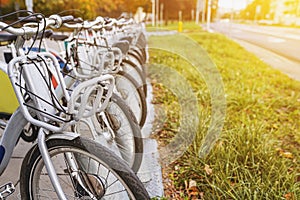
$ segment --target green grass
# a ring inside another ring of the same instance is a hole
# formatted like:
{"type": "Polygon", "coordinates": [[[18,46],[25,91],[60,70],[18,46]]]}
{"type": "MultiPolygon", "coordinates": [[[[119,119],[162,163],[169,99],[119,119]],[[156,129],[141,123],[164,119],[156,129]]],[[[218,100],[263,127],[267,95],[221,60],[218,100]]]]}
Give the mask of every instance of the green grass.
{"type": "MultiPolygon", "coordinates": [[[[177,192],[176,198],[189,199],[193,196],[196,198],[215,199],[300,199],[300,83],[291,79],[267,65],[232,41],[221,35],[208,33],[199,31],[186,34],[206,50],[218,69],[223,79],[227,102],[225,122],[221,136],[208,156],[202,159],[197,156],[202,140],[210,121],[210,92],[202,77],[195,77],[190,64],[178,56],[164,52],[156,51],[151,52],[151,63],[160,63],[173,68],[185,77],[192,87],[197,99],[199,107],[199,129],[196,139],[182,157],[165,168],[168,173],[166,178],[170,179],[177,192]],[[188,184],[190,180],[196,181],[197,185],[191,192],[188,184]]],[[[178,131],[180,105],[172,102],[178,99],[168,90],[154,81],[155,104],[161,104],[166,111],[167,120],[160,131],[164,135],[156,137],[164,139],[163,145],[166,144],[168,139],[174,136],[178,131]]],[[[166,188],[166,199],[175,198],[169,191],[169,184],[166,188]]],[[[161,39],[157,37],[150,37],[150,44],[161,39]]],[[[150,71],[150,77],[155,78],[155,73],[150,71]]]]}

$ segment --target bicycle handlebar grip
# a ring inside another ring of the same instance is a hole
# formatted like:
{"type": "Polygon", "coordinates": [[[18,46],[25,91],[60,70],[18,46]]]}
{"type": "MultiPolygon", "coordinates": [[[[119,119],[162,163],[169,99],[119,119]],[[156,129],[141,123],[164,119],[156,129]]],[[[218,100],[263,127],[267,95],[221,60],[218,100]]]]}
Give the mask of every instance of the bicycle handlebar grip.
{"type": "Polygon", "coordinates": [[[42,18],[38,16],[30,16],[26,17],[19,17],[17,18],[23,22],[40,22],[42,18]]]}
{"type": "Polygon", "coordinates": [[[105,17],[104,20],[105,25],[112,23],[113,20],[111,19],[113,18],[105,17]]]}
{"type": "Polygon", "coordinates": [[[67,22],[69,21],[73,21],[74,17],[70,15],[61,17],[62,16],[56,15],[52,15],[48,18],[51,20],[53,20],[48,24],[53,28],[60,28],[62,24],[67,22]]]}
{"type": "Polygon", "coordinates": [[[61,17],[62,21],[62,23],[65,23],[74,21],[74,17],[72,15],[69,15],[61,17]]]}
{"type": "Polygon", "coordinates": [[[84,20],[80,17],[76,17],[78,18],[74,18],[72,22],[77,23],[82,23],[84,20]]]}

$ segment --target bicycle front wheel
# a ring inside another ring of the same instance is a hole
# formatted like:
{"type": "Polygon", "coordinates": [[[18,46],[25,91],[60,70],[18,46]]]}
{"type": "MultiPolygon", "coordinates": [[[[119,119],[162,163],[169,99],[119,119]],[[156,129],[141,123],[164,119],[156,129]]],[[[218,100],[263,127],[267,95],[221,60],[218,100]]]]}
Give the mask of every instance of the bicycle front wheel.
{"type": "MultiPolygon", "coordinates": [[[[149,199],[149,196],[143,185],[137,177],[124,161],[117,156],[108,149],[93,141],[82,138],[77,138],[73,140],[55,139],[47,141],[48,152],[50,156],[60,183],[65,195],[69,199],[149,199]],[[72,159],[72,165],[70,162],[72,159]]],[[[20,186],[21,198],[30,200],[41,199],[58,199],[57,195],[52,185],[41,155],[37,146],[35,146],[26,155],[22,164],[20,179],[20,186]]]]}

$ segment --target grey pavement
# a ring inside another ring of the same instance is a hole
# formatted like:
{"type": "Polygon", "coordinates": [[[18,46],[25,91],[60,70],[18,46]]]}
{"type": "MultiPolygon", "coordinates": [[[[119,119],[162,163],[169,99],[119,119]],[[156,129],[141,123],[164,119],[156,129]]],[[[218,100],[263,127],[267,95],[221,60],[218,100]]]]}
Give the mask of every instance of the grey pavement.
{"type": "Polygon", "coordinates": [[[158,29],[157,31],[153,31],[145,33],[148,35],[146,36],[160,36],[169,35],[173,35],[178,33],[178,31],[172,30],[168,30],[158,29]]]}
{"type": "Polygon", "coordinates": [[[155,139],[151,139],[153,121],[155,116],[155,112],[153,104],[151,103],[153,97],[151,85],[148,80],[147,108],[148,110],[146,122],[142,130],[142,134],[144,139],[144,149],[143,160],[139,171],[138,176],[144,184],[147,190],[151,197],[162,197],[164,193],[163,187],[161,167],[159,161],[159,155],[157,147],[157,143],[155,139]]]}

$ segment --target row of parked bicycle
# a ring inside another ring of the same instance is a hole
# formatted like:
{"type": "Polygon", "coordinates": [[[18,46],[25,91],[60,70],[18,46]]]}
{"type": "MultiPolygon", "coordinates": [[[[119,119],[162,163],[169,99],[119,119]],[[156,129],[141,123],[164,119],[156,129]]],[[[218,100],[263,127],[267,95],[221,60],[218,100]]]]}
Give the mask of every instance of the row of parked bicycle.
{"type": "MultiPolygon", "coordinates": [[[[141,129],[145,123],[147,112],[146,97],[147,93],[146,76],[146,64],[148,59],[147,44],[144,24],[135,22],[132,18],[121,17],[117,19],[98,17],[93,21],[84,20],[70,16],[64,16],[54,15],[46,17],[38,13],[31,13],[27,11],[18,11],[25,12],[26,16],[13,23],[0,22],[0,41],[8,43],[5,47],[5,60],[1,61],[0,69],[8,75],[15,94],[19,103],[18,109],[10,116],[9,120],[0,120],[0,124],[3,129],[0,145],[0,176],[4,172],[12,155],[12,153],[20,138],[26,141],[35,143],[26,154],[21,166],[20,179],[20,199],[149,199],[149,195],[136,174],[140,167],[143,155],[143,145],[141,129]],[[56,33],[55,30],[63,26],[73,31],[66,35],[56,33]]],[[[0,199],[4,199],[14,193],[15,187],[13,183],[9,182],[0,188],[0,199]]]]}

